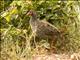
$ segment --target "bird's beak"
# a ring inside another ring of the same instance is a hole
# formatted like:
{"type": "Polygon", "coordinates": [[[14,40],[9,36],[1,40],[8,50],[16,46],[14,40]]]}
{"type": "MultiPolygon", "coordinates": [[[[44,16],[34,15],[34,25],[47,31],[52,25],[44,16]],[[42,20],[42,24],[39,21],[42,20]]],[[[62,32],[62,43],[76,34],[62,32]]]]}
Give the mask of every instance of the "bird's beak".
{"type": "Polygon", "coordinates": [[[27,12],[26,15],[29,15],[29,12],[27,12]]]}
{"type": "Polygon", "coordinates": [[[27,12],[27,15],[30,16],[32,14],[29,12],[27,12]]]}

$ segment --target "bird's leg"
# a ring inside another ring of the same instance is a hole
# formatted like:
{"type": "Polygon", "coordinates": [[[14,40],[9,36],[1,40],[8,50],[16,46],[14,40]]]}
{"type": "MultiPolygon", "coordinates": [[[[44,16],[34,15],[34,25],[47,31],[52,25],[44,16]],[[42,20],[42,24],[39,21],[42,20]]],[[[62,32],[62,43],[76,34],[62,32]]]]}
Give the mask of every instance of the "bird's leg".
{"type": "Polygon", "coordinates": [[[36,49],[37,44],[36,39],[36,35],[35,31],[31,34],[33,35],[33,40],[34,46],[36,49]]]}
{"type": "Polygon", "coordinates": [[[37,46],[35,38],[36,38],[35,33],[34,33],[33,37],[34,35],[33,39],[34,37],[34,41],[35,47],[37,46]]]}
{"type": "Polygon", "coordinates": [[[57,42],[56,38],[52,38],[54,39],[51,39],[49,43],[50,43],[50,53],[56,53],[56,49],[55,45],[57,42]]]}

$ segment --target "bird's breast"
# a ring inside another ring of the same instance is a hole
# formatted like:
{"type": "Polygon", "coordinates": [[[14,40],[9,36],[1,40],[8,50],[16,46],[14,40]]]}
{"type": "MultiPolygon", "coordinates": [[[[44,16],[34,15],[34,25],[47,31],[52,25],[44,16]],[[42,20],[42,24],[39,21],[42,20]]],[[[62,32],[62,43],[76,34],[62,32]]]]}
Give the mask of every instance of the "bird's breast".
{"type": "Polygon", "coordinates": [[[30,25],[33,32],[36,32],[37,30],[37,22],[36,21],[32,22],[34,21],[30,21],[30,25]]]}

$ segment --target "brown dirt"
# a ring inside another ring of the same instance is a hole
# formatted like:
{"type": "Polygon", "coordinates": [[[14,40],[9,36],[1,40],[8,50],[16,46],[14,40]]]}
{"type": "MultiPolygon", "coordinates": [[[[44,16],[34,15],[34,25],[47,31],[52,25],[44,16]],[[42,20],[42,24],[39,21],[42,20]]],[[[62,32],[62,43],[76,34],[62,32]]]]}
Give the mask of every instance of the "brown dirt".
{"type": "Polygon", "coordinates": [[[33,60],[80,60],[80,53],[74,53],[70,55],[64,54],[57,54],[45,55],[39,55],[33,56],[33,60]]]}

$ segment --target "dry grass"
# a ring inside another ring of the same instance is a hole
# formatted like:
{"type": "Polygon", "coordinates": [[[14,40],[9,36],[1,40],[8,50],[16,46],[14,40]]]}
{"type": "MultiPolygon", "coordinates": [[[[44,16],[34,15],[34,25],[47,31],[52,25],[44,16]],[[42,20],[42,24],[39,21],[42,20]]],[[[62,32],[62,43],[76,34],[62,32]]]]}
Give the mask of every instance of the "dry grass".
{"type": "MultiPolygon", "coordinates": [[[[45,46],[49,47],[47,46],[48,44],[45,40],[44,44],[43,42],[39,42],[39,44],[36,44],[36,48],[33,48],[31,45],[31,41],[30,43],[31,39],[32,35],[33,37],[32,33],[29,37],[27,34],[27,30],[18,29],[11,27],[7,28],[9,29],[1,29],[1,34],[2,32],[1,37],[1,55],[0,59],[3,60],[27,60],[25,59],[29,60],[32,59],[33,56],[40,55],[47,55],[49,53],[45,48],[45,46]]],[[[79,46],[79,44],[80,42],[73,41],[75,42],[74,44],[71,40],[70,44],[69,42],[65,48],[64,47],[65,51],[64,52],[67,53],[67,51],[69,55],[69,53],[73,53],[77,51],[78,53],[80,51],[79,46]],[[75,45],[70,45],[73,44],[75,45]],[[70,47],[70,51],[69,49],[70,47]]],[[[58,53],[61,53],[62,50],[63,53],[62,49],[60,50],[58,47],[57,49],[58,53]]],[[[43,39],[42,41],[44,41],[43,39]]]]}

